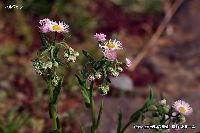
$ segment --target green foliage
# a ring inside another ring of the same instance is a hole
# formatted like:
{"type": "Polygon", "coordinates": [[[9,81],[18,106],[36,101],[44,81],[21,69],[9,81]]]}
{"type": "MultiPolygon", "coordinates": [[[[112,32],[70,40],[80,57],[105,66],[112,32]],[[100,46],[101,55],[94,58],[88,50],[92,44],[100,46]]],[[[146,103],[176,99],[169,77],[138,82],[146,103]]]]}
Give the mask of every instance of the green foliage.
{"type": "Polygon", "coordinates": [[[103,101],[101,101],[101,103],[98,115],[96,125],[96,129],[97,129],[100,123],[101,116],[103,111],[103,101]]]}
{"type": "Polygon", "coordinates": [[[122,114],[121,109],[118,113],[118,120],[117,133],[120,133],[121,132],[122,124],[122,114]]]}
{"type": "Polygon", "coordinates": [[[57,86],[54,88],[53,92],[53,96],[52,103],[55,104],[57,103],[58,97],[60,93],[62,86],[63,79],[60,79],[57,86]]]}

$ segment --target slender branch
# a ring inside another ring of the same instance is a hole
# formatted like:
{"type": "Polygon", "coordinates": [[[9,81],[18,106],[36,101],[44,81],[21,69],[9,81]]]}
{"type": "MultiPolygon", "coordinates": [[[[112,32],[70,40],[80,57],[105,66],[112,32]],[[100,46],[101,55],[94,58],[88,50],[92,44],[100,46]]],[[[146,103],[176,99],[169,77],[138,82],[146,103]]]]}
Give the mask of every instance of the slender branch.
{"type": "Polygon", "coordinates": [[[174,3],[171,7],[166,14],[165,18],[163,20],[159,26],[157,30],[154,34],[150,40],[146,45],[146,46],[142,51],[134,60],[134,61],[133,65],[131,69],[133,72],[140,63],[153,49],[154,48],[157,41],[160,37],[167,25],[170,21],[179,7],[180,7],[184,0],[176,0],[178,1],[174,3]]]}

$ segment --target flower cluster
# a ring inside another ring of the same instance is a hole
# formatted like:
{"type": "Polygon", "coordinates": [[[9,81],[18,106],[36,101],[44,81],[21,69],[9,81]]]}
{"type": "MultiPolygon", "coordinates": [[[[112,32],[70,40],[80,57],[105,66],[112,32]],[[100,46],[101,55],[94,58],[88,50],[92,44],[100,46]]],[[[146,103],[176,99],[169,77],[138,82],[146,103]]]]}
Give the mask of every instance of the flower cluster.
{"type": "MultiPolygon", "coordinates": [[[[116,40],[117,39],[111,40],[111,39],[107,41],[106,39],[106,35],[102,33],[96,33],[94,36],[94,37],[98,42],[98,44],[101,49],[103,53],[103,57],[98,60],[95,60],[88,52],[84,51],[83,52],[83,53],[88,60],[88,61],[85,65],[84,69],[81,71],[81,75],[76,77],[83,80],[83,82],[93,82],[98,81],[98,89],[100,94],[103,95],[107,94],[109,90],[109,86],[111,82],[110,78],[111,76],[116,77],[128,67],[130,67],[132,63],[130,59],[127,58],[124,63],[117,60],[117,50],[121,50],[122,48],[122,44],[121,42],[116,40]]],[[[84,85],[83,88],[85,88],[84,85]]]]}
{"type": "Polygon", "coordinates": [[[116,39],[113,40],[111,39],[107,41],[106,39],[106,35],[102,33],[97,33],[94,35],[95,39],[99,42],[99,47],[102,48],[102,53],[103,51],[104,57],[105,57],[109,60],[113,61],[114,60],[117,58],[117,50],[123,49],[122,48],[122,44],[121,42],[116,40],[116,39]]]}
{"type": "Polygon", "coordinates": [[[74,52],[74,48],[73,50],[70,46],[69,48],[65,50],[64,55],[65,58],[67,58],[67,61],[70,62],[75,62],[75,61],[77,57],[78,55],[79,57],[79,53],[75,51],[74,52]]]}
{"type": "MultiPolygon", "coordinates": [[[[153,104],[148,106],[146,111],[144,112],[148,112],[148,111],[152,113],[152,117],[148,119],[147,117],[143,117],[143,122],[146,123],[157,125],[169,125],[170,123],[173,124],[181,124],[187,121],[185,116],[191,115],[191,114],[193,111],[189,104],[184,101],[180,100],[174,102],[173,106],[170,106],[165,99],[162,100],[158,103],[160,104],[153,104]]],[[[160,131],[164,131],[167,129],[156,129],[160,131]]]]}
{"type": "Polygon", "coordinates": [[[57,110],[56,106],[62,87],[64,77],[63,77],[61,73],[59,73],[59,68],[65,66],[69,66],[69,63],[74,62],[79,55],[80,54],[70,47],[63,41],[57,42],[57,34],[60,33],[65,33],[69,32],[69,26],[63,22],[54,22],[47,18],[48,19],[43,19],[39,21],[40,27],[39,25],[40,32],[40,36],[41,42],[43,46],[40,52],[39,51],[37,56],[38,56],[33,62],[33,66],[38,74],[40,74],[42,77],[46,82],[48,86],[50,100],[49,103],[49,114],[54,124],[53,130],[58,133],[61,133],[61,124],[59,118],[57,114],[57,110]],[[49,33],[55,33],[53,37],[53,35],[45,34],[47,33],[51,32],[49,33]]]}
{"type": "Polygon", "coordinates": [[[40,32],[46,33],[49,32],[53,32],[64,33],[69,32],[69,25],[65,24],[67,23],[61,22],[55,22],[47,18],[45,19],[40,20],[39,25],[40,23],[39,30],[40,28],[40,32]]]}

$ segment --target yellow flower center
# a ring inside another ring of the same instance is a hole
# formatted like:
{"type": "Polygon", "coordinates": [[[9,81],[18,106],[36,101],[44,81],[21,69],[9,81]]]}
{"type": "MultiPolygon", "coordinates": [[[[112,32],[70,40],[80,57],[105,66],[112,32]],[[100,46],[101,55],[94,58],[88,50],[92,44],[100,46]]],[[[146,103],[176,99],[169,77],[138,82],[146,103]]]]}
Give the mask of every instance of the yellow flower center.
{"type": "Polygon", "coordinates": [[[113,42],[109,42],[107,45],[108,48],[112,48],[111,49],[116,47],[116,46],[113,42]]]}
{"type": "Polygon", "coordinates": [[[53,31],[54,30],[58,31],[63,29],[62,28],[60,25],[53,25],[52,29],[53,27],[53,31]]]}
{"type": "Polygon", "coordinates": [[[183,113],[187,112],[186,108],[184,106],[180,106],[179,108],[180,112],[185,112],[183,113]]]}

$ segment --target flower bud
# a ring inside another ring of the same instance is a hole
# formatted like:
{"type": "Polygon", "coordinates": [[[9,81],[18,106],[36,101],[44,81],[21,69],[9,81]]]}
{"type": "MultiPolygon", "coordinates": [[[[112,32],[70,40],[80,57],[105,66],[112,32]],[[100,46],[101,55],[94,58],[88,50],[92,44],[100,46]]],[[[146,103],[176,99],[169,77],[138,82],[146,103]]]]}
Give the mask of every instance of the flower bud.
{"type": "Polygon", "coordinates": [[[95,74],[95,78],[100,79],[102,75],[101,74],[100,72],[96,72],[95,74]]]}
{"type": "Polygon", "coordinates": [[[58,67],[58,62],[55,61],[53,65],[55,66],[53,67],[58,67]]]}
{"type": "Polygon", "coordinates": [[[164,113],[168,113],[170,110],[170,106],[168,105],[164,105],[163,107],[163,111],[164,113]]]}
{"type": "Polygon", "coordinates": [[[119,76],[119,72],[118,72],[114,70],[113,72],[112,70],[112,75],[115,77],[119,76]]]}
{"type": "Polygon", "coordinates": [[[121,67],[117,67],[117,71],[120,72],[124,71],[123,70],[121,67]]]}
{"type": "Polygon", "coordinates": [[[186,120],[185,116],[181,115],[178,116],[178,120],[181,124],[182,123],[186,122],[186,120]]]}
{"type": "Polygon", "coordinates": [[[52,79],[52,84],[53,86],[57,86],[60,79],[60,77],[56,75],[54,75],[52,79]]]}
{"type": "Polygon", "coordinates": [[[160,105],[166,105],[166,101],[167,100],[163,99],[160,101],[160,105]]]}
{"type": "Polygon", "coordinates": [[[50,69],[52,68],[53,64],[51,61],[49,61],[46,63],[46,67],[50,69]]]}
{"type": "Polygon", "coordinates": [[[152,105],[147,109],[150,111],[156,111],[157,109],[158,108],[154,105],[152,105]]]}
{"type": "Polygon", "coordinates": [[[87,79],[89,81],[94,81],[95,79],[95,77],[93,75],[89,75],[87,79]]]}
{"type": "Polygon", "coordinates": [[[99,91],[99,93],[103,95],[107,94],[107,93],[109,90],[109,86],[107,85],[102,85],[98,87],[99,91]]]}

